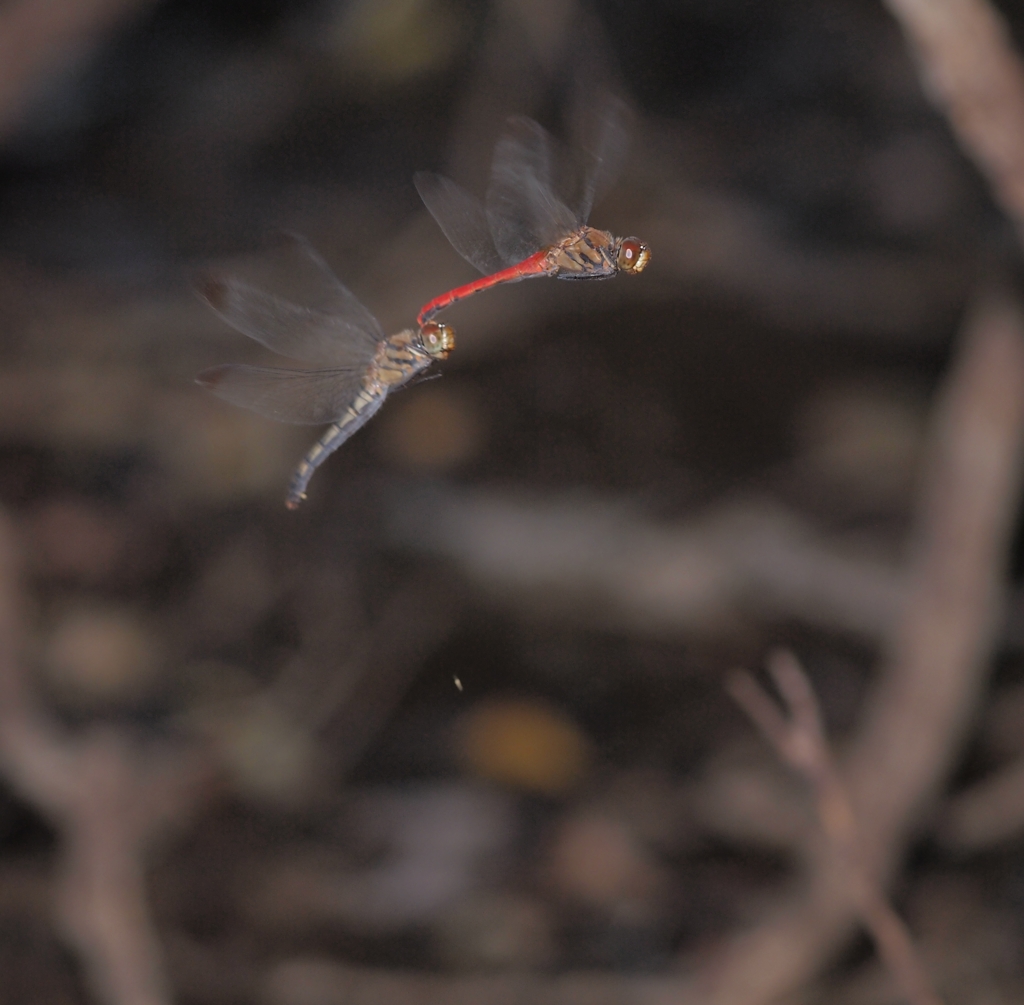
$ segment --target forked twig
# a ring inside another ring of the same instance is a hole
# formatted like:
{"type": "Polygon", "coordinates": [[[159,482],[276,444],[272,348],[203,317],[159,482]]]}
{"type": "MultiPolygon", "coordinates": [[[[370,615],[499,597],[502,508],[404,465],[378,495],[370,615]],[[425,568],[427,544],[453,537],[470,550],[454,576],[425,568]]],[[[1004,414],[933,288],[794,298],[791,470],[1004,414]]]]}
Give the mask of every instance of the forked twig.
{"type": "MultiPolygon", "coordinates": [[[[891,879],[925,812],[939,793],[968,729],[986,677],[1006,595],[1006,564],[1017,511],[1024,462],[1024,313],[1013,299],[988,293],[967,317],[962,340],[932,415],[907,568],[907,592],[843,764],[843,779],[857,815],[860,853],[870,875],[884,884],[891,879]]],[[[692,995],[677,991],[653,997],[649,1005],[700,1001],[704,1005],[763,1005],[790,994],[814,976],[852,933],[859,919],[848,889],[848,870],[832,850],[808,861],[807,884],[756,924],[726,939],[712,963],[699,966],[692,995]]]]}
{"type": "Polygon", "coordinates": [[[868,869],[861,851],[856,816],[826,739],[818,703],[806,675],[792,653],[779,650],[768,659],[768,669],[786,708],[788,717],[748,671],[736,671],[727,684],[729,692],[776,750],[780,757],[807,780],[814,792],[819,820],[829,843],[845,869],[851,900],[882,957],[910,1005],[942,1005],[917,954],[908,929],[887,900],[877,879],[868,869]]]}

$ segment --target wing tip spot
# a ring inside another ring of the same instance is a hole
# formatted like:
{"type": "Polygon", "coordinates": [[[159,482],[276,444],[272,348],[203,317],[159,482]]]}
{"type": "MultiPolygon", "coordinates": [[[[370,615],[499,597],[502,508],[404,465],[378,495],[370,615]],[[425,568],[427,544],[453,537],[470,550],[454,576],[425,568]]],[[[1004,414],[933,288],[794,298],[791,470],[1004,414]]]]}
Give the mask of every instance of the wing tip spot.
{"type": "Polygon", "coordinates": [[[211,306],[214,310],[223,311],[227,304],[229,283],[221,277],[213,275],[208,275],[200,278],[196,284],[199,296],[211,306]]]}
{"type": "Polygon", "coordinates": [[[195,382],[206,389],[215,390],[222,383],[226,370],[223,365],[206,369],[196,376],[195,382]]]}

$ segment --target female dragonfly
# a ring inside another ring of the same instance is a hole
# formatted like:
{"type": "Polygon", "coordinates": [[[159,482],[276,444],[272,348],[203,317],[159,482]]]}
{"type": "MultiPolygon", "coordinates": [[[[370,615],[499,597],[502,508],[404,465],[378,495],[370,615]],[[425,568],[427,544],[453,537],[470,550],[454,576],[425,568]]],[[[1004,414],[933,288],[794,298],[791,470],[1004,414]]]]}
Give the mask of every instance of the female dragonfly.
{"type": "Polygon", "coordinates": [[[321,367],[316,369],[290,369],[227,364],[206,369],[196,381],[226,401],[279,421],[302,424],[332,424],[307,453],[291,479],[285,506],[294,510],[306,496],[306,487],[317,468],[380,409],[388,393],[427,369],[436,360],[445,359],[456,343],[453,329],[435,321],[386,337],[376,319],[334,275],[324,261],[304,242],[290,237],[280,257],[293,272],[295,267],[306,290],[302,304],[278,296],[237,275],[206,277],[200,285],[200,295],[229,325],[278,353],[321,367]]]}
{"type": "Polygon", "coordinates": [[[596,197],[615,180],[627,146],[623,103],[609,98],[604,103],[597,140],[593,145],[580,199],[573,210],[555,194],[552,178],[551,140],[539,124],[524,117],[512,118],[495,149],[485,206],[446,177],[426,172],[415,175],[415,184],[426,206],[455,249],[482,273],[484,277],[434,298],[422,307],[416,321],[422,325],[448,306],[489,287],[537,276],[549,276],[564,279],[597,279],[642,272],[651,257],[648,247],[636,237],[619,238],[585,224],[596,197]]]}

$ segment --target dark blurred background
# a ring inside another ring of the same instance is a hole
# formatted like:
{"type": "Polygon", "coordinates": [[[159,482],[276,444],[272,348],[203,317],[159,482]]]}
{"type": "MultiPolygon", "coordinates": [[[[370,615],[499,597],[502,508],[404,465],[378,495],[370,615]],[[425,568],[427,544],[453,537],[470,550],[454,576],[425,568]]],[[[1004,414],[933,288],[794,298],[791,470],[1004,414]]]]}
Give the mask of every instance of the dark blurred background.
{"type": "MultiPolygon", "coordinates": [[[[599,0],[108,0],[59,31],[43,3],[0,6],[0,42],[27,64],[0,84],[0,497],[18,527],[25,569],[26,665],[49,713],[73,733],[103,723],[141,748],[202,749],[211,768],[189,808],[153,847],[147,881],[170,984],[180,1002],[338,1003],[347,966],[443,973],[665,972],[738,926],[789,887],[803,795],[723,693],[722,673],[784,643],[801,653],[838,743],[854,725],[895,606],[929,403],[979,280],[1018,274],[1013,234],[921,87],[897,25],[875,0],[599,0]],[[413,172],[442,170],[480,194],[505,116],[525,112],[565,139],[579,90],[618,92],[634,110],[630,159],[590,222],[649,242],[653,259],[645,274],[592,285],[535,281],[490,291],[446,312],[459,343],[437,379],[407,388],[319,471],[298,513],[282,506],[289,473],[317,434],[232,409],[192,383],[206,365],[267,358],[194,296],[195,275],[256,254],[281,230],[304,233],[391,333],[409,324],[425,300],[473,277],[417,200],[413,172]]],[[[927,834],[917,846],[896,898],[961,1000],[1015,1001],[1024,993],[1021,839],[1013,832],[955,848],[927,834]]],[[[52,927],[49,885],[59,840],[34,807],[10,790],[0,792],[0,1001],[91,1001],[92,993],[52,927]]],[[[956,784],[1024,751],[1023,630],[1010,613],[993,685],[956,784]]],[[[818,994],[850,1003],[893,1000],[865,944],[855,943],[818,994]]]]}

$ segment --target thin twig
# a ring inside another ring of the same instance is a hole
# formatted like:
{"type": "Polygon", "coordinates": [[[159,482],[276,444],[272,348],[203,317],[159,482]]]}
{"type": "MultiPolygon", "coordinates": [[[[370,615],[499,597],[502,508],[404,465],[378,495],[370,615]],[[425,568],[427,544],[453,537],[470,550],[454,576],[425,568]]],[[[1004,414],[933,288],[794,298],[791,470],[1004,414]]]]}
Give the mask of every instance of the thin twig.
{"type": "MultiPolygon", "coordinates": [[[[867,873],[884,885],[892,876],[925,810],[937,795],[962,742],[982,689],[1005,600],[1005,567],[1018,504],[1024,439],[1024,318],[1017,303],[990,295],[970,314],[961,346],[934,411],[908,570],[906,600],[887,644],[877,686],[867,700],[862,725],[852,741],[843,774],[860,829],[859,847],[867,873]]],[[[706,1005],[763,1005],[794,991],[818,973],[855,929],[857,916],[848,894],[847,868],[829,846],[808,863],[808,885],[758,924],[727,939],[713,965],[700,968],[693,1000],[706,1005]]],[[[678,992],[652,999],[660,1005],[692,1000],[678,992]]]]}
{"type": "Polygon", "coordinates": [[[876,878],[866,868],[860,846],[856,817],[826,739],[818,704],[807,677],[791,652],[780,651],[771,656],[767,666],[789,715],[783,716],[774,701],[747,671],[737,671],[728,683],[729,692],[755,723],[783,760],[805,777],[815,793],[820,824],[836,853],[845,865],[850,894],[863,923],[872,936],[878,951],[910,1005],[937,1005],[941,1003],[920,960],[905,924],[888,902],[876,878]]]}

